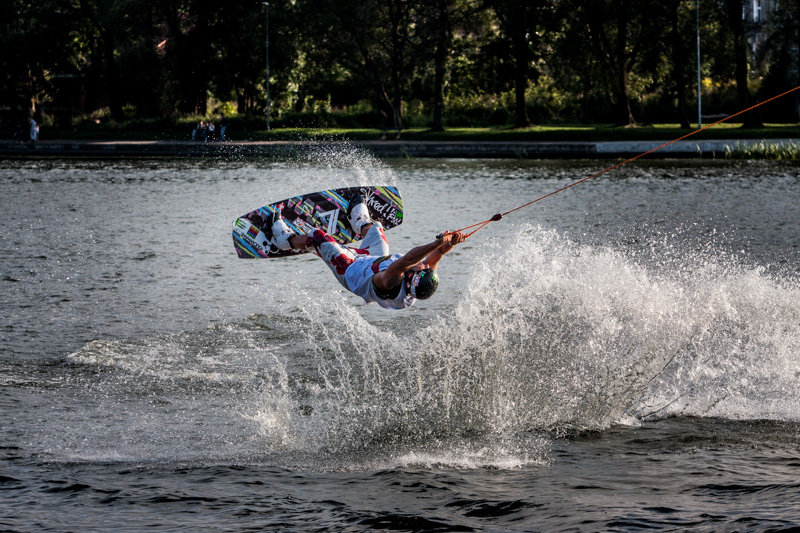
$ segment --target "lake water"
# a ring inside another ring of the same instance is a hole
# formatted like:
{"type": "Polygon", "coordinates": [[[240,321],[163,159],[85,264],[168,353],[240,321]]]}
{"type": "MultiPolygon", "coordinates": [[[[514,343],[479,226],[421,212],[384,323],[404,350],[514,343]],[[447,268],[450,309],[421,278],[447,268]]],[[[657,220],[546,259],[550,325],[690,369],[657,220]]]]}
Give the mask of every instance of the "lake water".
{"type": "Polygon", "coordinates": [[[278,260],[238,260],[231,241],[231,223],[238,215],[297,193],[362,184],[397,184],[405,200],[406,222],[386,235],[397,253],[431,240],[437,233],[482,221],[601,170],[599,162],[417,160],[381,162],[357,150],[320,148],[293,161],[0,161],[0,430],[0,530],[16,531],[333,530],[485,531],[624,530],[776,531],[800,527],[800,165],[795,163],[694,161],[637,162],[509,215],[478,232],[441,261],[438,294],[408,310],[393,312],[370,306],[344,291],[320,260],[310,255],[278,260]]]}

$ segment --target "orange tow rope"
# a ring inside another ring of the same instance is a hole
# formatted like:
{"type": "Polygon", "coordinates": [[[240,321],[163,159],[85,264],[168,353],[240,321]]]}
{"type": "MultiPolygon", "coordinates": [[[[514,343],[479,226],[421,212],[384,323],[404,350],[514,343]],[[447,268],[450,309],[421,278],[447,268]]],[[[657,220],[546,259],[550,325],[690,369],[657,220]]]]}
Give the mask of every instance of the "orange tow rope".
{"type": "Polygon", "coordinates": [[[457,230],[449,231],[442,234],[445,235],[478,227],[471,232],[467,234],[468,238],[491,222],[498,221],[509,214],[566,190],[579,184],[599,176],[659,150],[719,124],[798,90],[799,86],[745,109],[699,129],[693,131],[676,139],[612,166],[543,196],[503,213],[496,214],[489,219],[457,230]]]}

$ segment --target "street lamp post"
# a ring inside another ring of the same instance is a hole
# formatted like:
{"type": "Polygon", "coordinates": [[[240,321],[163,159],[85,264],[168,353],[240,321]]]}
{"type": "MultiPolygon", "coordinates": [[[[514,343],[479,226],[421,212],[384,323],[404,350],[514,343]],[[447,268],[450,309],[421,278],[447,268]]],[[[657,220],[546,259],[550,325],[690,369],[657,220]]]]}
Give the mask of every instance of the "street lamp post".
{"type": "Polygon", "coordinates": [[[265,8],[265,30],[266,38],[265,36],[266,48],[266,76],[265,80],[266,96],[266,128],[268,132],[270,129],[270,109],[269,86],[269,79],[270,75],[269,62],[269,6],[268,2],[262,2],[262,4],[265,8]]]}

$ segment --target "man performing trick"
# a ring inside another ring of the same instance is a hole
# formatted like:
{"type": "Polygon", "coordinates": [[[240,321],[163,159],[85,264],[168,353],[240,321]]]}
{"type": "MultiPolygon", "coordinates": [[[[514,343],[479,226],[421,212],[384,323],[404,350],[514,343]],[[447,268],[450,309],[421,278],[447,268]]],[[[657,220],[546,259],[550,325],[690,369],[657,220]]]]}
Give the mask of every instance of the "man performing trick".
{"type": "Polygon", "coordinates": [[[437,266],[442,257],[467,238],[461,231],[440,236],[434,242],[414,248],[404,255],[397,254],[389,255],[389,245],[380,222],[373,221],[370,217],[364,196],[357,196],[351,200],[348,212],[348,221],[354,233],[363,236],[362,248],[358,249],[341,245],[325,232],[318,229],[307,235],[300,235],[291,230],[276,211],[273,215],[270,231],[265,232],[269,241],[282,250],[312,251],[325,261],[341,284],[351,292],[363,298],[366,304],[374,302],[385,308],[398,309],[409,307],[418,299],[423,300],[429,298],[438,286],[437,266]]]}

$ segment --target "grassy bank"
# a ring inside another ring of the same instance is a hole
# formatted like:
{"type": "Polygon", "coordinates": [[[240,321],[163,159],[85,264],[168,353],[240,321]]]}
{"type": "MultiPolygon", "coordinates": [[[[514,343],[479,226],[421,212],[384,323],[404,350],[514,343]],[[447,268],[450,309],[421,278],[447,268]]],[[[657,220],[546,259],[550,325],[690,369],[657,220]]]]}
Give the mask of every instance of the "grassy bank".
{"type": "MultiPolygon", "coordinates": [[[[680,128],[677,124],[665,124],[620,128],[607,125],[572,125],[538,126],[525,129],[514,129],[506,127],[452,128],[437,132],[422,128],[405,129],[400,132],[374,129],[312,128],[277,128],[267,131],[263,124],[256,125],[251,121],[234,121],[228,126],[228,138],[233,141],[270,141],[330,140],[343,139],[363,141],[368,140],[463,141],[479,142],[494,141],[527,141],[531,142],[568,141],[572,142],[670,140],[683,136],[692,131],[680,128]]],[[[85,124],[71,128],[43,127],[40,140],[190,140],[195,121],[154,120],[150,121],[131,121],[124,123],[85,124]]],[[[800,124],[767,124],[759,128],[742,128],[740,124],[722,124],[692,136],[692,140],[711,139],[800,139],[800,124]]]]}

